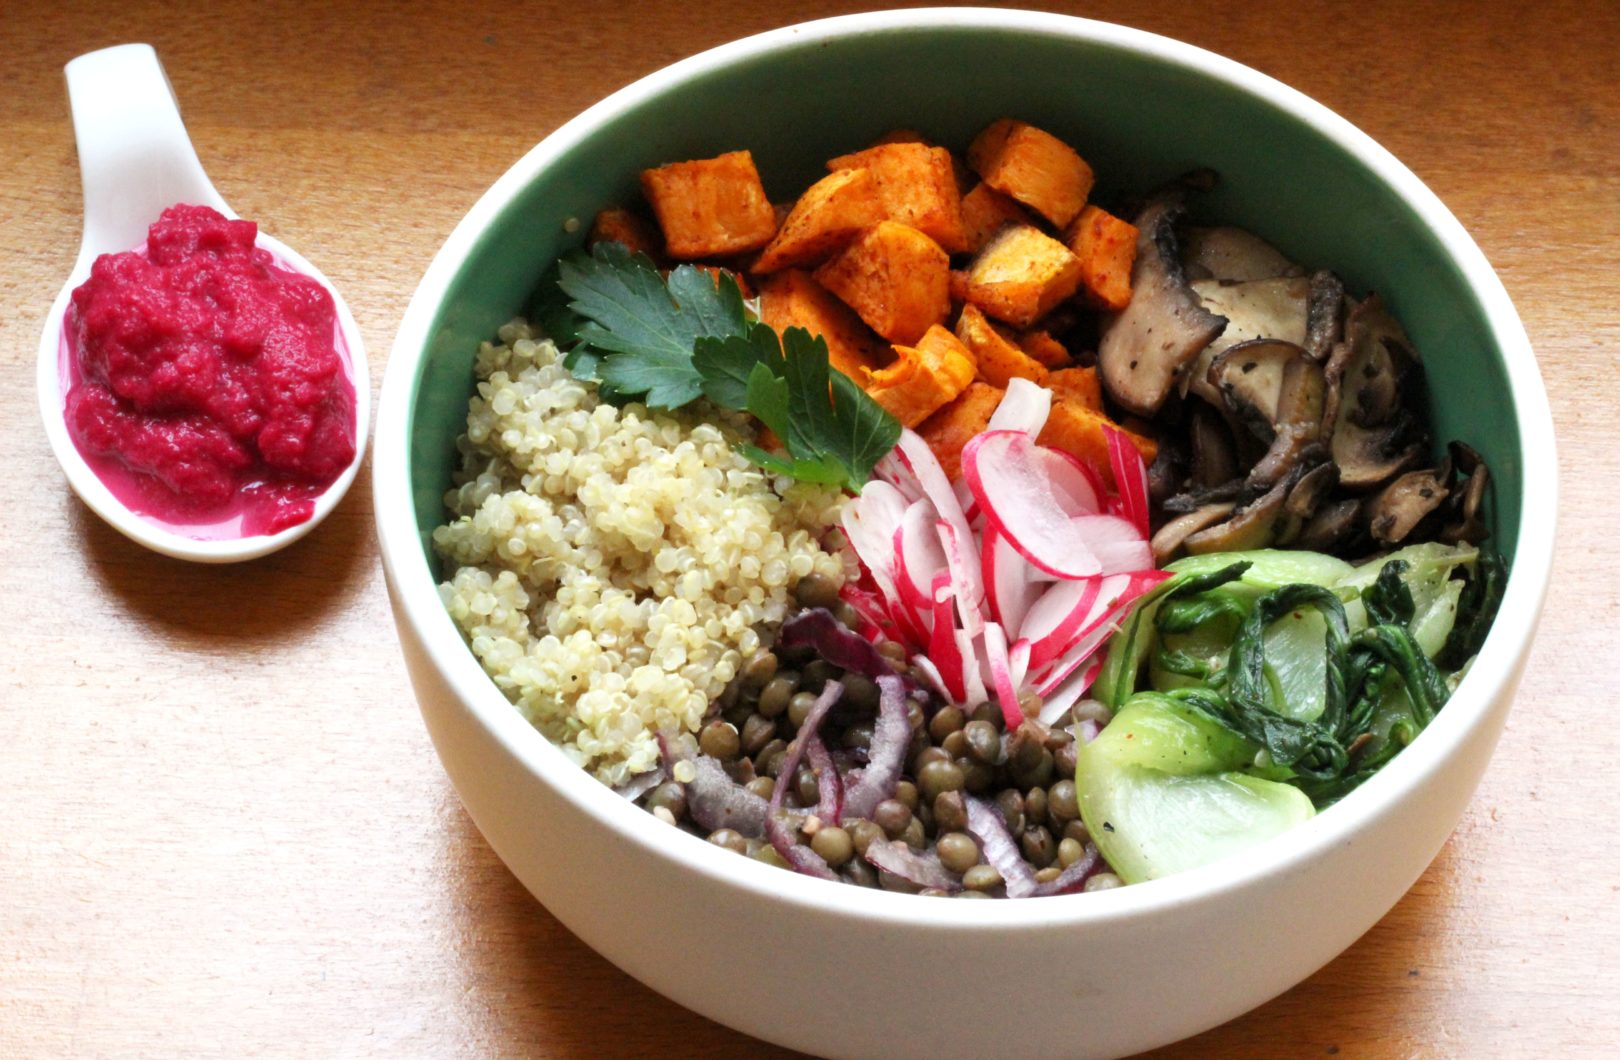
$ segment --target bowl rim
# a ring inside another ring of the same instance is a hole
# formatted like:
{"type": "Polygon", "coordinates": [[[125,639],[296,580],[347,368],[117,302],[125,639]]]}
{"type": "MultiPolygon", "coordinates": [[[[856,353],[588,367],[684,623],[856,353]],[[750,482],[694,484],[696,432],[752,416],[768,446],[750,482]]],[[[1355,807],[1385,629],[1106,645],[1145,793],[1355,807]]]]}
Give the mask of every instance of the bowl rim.
{"type": "Polygon", "coordinates": [[[1557,463],[1549,401],[1526,331],[1500,279],[1459,221],[1412,171],[1350,122],[1300,92],[1233,59],[1147,31],[1061,14],[986,8],[916,8],[845,15],[777,28],[708,49],[642,77],[587,108],[534,145],[479,198],[436,253],[409,304],[395,339],[381,391],[373,456],[373,494],[381,554],[397,615],[467,710],[512,757],[601,827],[711,883],[802,908],[896,926],[914,925],[967,933],[1097,925],[1212,901],[1267,880],[1292,874],[1330,849],[1349,844],[1442,770],[1514,681],[1530,645],[1550,576],[1557,509],[1557,463]],[[1410,747],[1332,809],[1249,851],[1248,856],[1105,892],[1021,901],[946,903],[815,879],[730,855],[647,814],[579,768],[526,721],[486,676],[445,610],[424,554],[409,482],[410,432],[416,388],[440,299],[491,222],[545,167],[590,136],[598,125],[674,89],[694,75],[782,51],[823,46],[851,37],[902,30],[970,30],[974,29],[1086,41],[1215,80],[1282,111],[1336,144],[1411,210],[1458,268],[1501,352],[1520,436],[1524,474],[1519,535],[1502,606],[1477,660],[1446,707],[1410,747]]]}

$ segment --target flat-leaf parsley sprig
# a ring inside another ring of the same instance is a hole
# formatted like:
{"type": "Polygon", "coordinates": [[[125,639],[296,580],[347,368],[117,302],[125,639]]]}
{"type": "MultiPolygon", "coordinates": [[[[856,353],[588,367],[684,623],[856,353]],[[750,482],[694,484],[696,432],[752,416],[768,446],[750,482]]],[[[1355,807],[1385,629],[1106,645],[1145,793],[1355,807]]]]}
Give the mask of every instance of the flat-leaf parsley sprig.
{"type": "Polygon", "coordinates": [[[846,376],[830,367],[826,340],[801,328],[788,328],[780,338],[772,327],[750,318],[734,276],[689,265],[677,266],[665,280],[651,260],[616,243],[599,243],[589,253],[565,257],[543,288],[535,316],[545,332],[568,351],[563,363],[576,377],[598,381],[602,396],[615,402],[640,401],[655,409],[678,409],[703,396],[719,407],[751,413],[784,442],[788,456],[769,453],[754,445],[741,444],[738,451],[769,471],[812,482],[841,485],[858,493],[876,464],[898,441],[901,424],[846,376]]]}

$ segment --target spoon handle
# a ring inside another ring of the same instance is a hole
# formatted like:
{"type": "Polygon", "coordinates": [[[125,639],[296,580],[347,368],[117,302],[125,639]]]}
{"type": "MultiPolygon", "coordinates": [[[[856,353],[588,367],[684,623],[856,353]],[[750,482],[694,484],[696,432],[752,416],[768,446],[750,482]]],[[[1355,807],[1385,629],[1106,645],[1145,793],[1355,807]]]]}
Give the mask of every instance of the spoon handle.
{"type": "Polygon", "coordinates": [[[80,264],[100,253],[129,249],[139,244],[165,207],[181,202],[208,205],[228,216],[235,216],[209,181],[183,124],[172,89],[152,47],[144,43],[115,46],[79,56],[66,64],[65,73],[79,156],[84,200],[84,225],[80,264]]]}

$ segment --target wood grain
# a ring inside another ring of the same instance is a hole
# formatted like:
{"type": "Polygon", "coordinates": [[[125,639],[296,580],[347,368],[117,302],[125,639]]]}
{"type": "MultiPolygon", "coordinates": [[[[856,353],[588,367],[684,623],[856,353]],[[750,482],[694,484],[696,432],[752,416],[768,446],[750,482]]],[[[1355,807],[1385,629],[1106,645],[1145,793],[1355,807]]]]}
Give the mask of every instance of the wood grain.
{"type": "MultiPolygon", "coordinates": [[[[0,449],[10,493],[0,559],[0,1056],[757,1056],[781,1054],[678,1008],[622,975],[563,930],[501,867],[465,817],[423,734],[391,632],[363,478],[329,522],[302,544],[255,564],[215,570],[162,560],[117,537],[70,495],[38,428],[31,368],[41,319],[75,254],[80,200],[60,66],[74,55],[114,43],[148,40],[163,57],[202,158],[229,202],[322,265],[354,307],[379,378],[397,320],[432,253],[470,204],[527,146],[608,91],[673,60],[731,38],[855,5],[762,3],[322,5],[232,0],[204,9],[158,3],[7,5],[0,28],[9,53],[0,81],[0,449]]],[[[1620,8],[1612,3],[1248,3],[1239,8],[1123,0],[1067,8],[1195,42],[1276,75],[1350,118],[1400,156],[1448,202],[1497,267],[1526,321],[1549,385],[1562,449],[1561,559],[1529,673],[1496,758],[1460,829],[1409,895],[1359,943],[1291,993],[1162,1056],[1600,1056],[1620,1043],[1620,846],[1612,669],[1620,584],[1615,510],[1620,302],[1620,8]]]]}

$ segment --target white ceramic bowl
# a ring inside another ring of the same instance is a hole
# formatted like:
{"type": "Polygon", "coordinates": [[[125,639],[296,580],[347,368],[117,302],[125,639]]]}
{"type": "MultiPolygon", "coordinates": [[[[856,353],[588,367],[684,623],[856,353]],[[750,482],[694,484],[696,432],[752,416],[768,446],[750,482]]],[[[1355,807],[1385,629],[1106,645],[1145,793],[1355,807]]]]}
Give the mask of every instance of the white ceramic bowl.
{"type": "Polygon", "coordinates": [[[1149,34],[1055,15],[957,9],[863,14],[769,32],[692,57],[621,90],[559,129],[517,162],[468,213],[430,266],[402,322],[384,382],[374,447],[377,523],[399,636],[423,714],[442,761],[478,827],[511,870],[571,930],[619,967],[675,1001],[743,1032],[819,1055],[896,1057],[1118,1055],[1173,1041],[1226,1021],[1299,983],[1371,927],[1422,873],[1456,824],[1493,750],[1527,654],[1550,571],[1555,505],[1555,464],[1549,407],[1525,332],[1497,277],[1453,216],[1403,165],[1342,119],[1273,80],[1215,55],[1149,34]],[[751,146],[770,185],[773,163],[801,188],[819,160],[903,123],[948,141],[1029,100],[1017,113],[1066,137],[1122,187],[1143,187],[1197,161],[1216,165],[1234,192],[1213,205],[1232,221],[1259,229],[1304,260],[1338,268],[1354,288],[1383,290],[1429,359],[1437,434],[1485,447],[1497,481],[1498,538],[1513,560],[1503,607],[1477,664],[1435,722],[1395,761],[1343,802],[1243,859],[1116,891],[1023,901],[953,902],[824,883],[734,856],[659,822],[595,782],[531,729],[484,675],[441,605],[425,543],[450,463],[442,420],[469,393],[475,344],[515,310],[568,235],[567,222],[630,196],[640,166],[751,146]],[[923,69],[968,53],[988,57],[970,105],[923,69]],[[1107,76],[1110,98],[1098,104],[1086,76],[1107,76]],[[1392,240],[1401,253],[1355,247],[1370,236],[1392,240]],[[996,55],[1020,57],[1014,74],[998,78],[996,55]],[[1250,178],[1277,182],[1258,197],[1242,192],[1250,178]],[[742,90],[753,106],[716,111],[742,90]],[[1300,196],[1334,202],[1333,210],[1309,209],[1300,196]]]}

